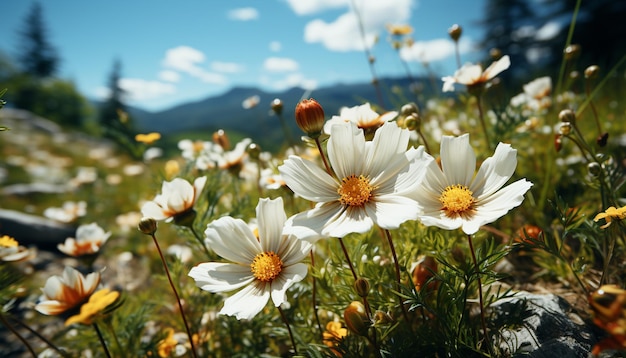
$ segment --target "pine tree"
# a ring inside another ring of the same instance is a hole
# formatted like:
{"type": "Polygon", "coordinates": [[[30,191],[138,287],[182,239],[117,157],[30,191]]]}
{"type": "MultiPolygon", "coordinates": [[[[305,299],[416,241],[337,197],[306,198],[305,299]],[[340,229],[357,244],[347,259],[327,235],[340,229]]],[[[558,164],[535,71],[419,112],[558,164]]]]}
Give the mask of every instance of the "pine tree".
{"type": "Polygon", "coordinates": [[[25,20],[25,28],[20,32],[21,38],[21,47],[19,57],[20,62],[24,72],[38,79],[53,77],[57,72],[59,65],[59,58],[55,50],[48,40],[48,34],[44,23],[42,7],[39,2],[35,2],[25,20]]]}

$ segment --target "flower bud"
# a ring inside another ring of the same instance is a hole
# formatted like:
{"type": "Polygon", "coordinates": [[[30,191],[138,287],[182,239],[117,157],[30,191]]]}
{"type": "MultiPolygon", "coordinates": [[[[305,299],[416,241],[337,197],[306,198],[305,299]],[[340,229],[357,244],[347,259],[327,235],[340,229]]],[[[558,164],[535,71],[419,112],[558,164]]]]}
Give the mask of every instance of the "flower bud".
{"type": "Polygon", "coordinates": [[[584,75],[586,79],[593,79],[597,78],[600,70],[599,66],[595,65],[590,65],[592,66],[587,67],[584,72],[584,75]]]}
{"type": "Polygon", "coordinates": [[[577,44],[573,44],[568,46],[564,49],[564,53],[565,59],[569,61],[578,58],[581,52],[581,46],[577,44]]]}
{"type": "Polygon", "coordinates": [[[277,98],[273,100],[271,104],[271,109],[273,110],[275,114],[279,116],[282,114],[283,106],[283,102],[278,98],[277,98]]]}
{"type": "Polygon", "coordinates": [[[454,24],[448,29],[448,33],[452,40],[456,42],[458,41],[462,34],[462,28],[460,25],[456,24],[454,24]]]}
{"type": "Polygon", "coordinates": [[[261,149],[259,145],[255,143],[251,143],[247,148],[247,151],[250,157],[255,160],[258,160],[260,156],[261,150],[261,149]]]}
{"type": "Polygon", "coordinates": [[[305,99],[296,104],[295,115],[297,126],[311,138],[318,138],[321,134],[324,124],[324,112],[322,107],[315,99],[305,99]]]}
{"type": "Polygon", "coordinates": [[[374,314],[373,316],[373,320],[375,325],[380,325],[389,324],[393,322],[393,319],[390,314],[387,313],[379,310],[377,310],[374,314]]]}
{"type": "Polygon", "coordinates": [[[561,122],[559,129],[560,134],[564,136],[568,136],[571,132],[571,128],[572,126],[570,122],[561,122]]]}
{"type": "MultiPolygon", "coordinates": [[[[423,256],[418,262],[412,272],[412,280],[414,284],[417,291],[420,291],[425,284],[433,277],[437,271],[438,267],[437,261],[433,257],[429,256],[423,256]]],[[[436,288],[436,283],[432,280],[427,286],[427,288],[432,289],[436,288]]]]}
{"type": "Polygon", "coordinates": [[[594,177],[598,177],[601,171],[601,165],[596,162],[592,162],[588,164],[587,169],[590,175],[594,177]]]}
{"type": "Polygon", "coordinates": [[[367,336],[370,324],[364,306],[361,302],[357,301],[353,301],[344,312],[344,319],[347,327],[354,333],[363,336],[367,336]]]}
{"type": "Polygon", "coordinates": [[[404,121],[404,127],[412,131],[417,130],[419,129],[420,125],[420,120],[419,115],[412,114],[412,115],[407,116],[404,121]]]}
{"type": "Polygon", "coordinates": [[[402,116],[408,116],[413,114],[417,114],[419,113],[419,109],[417,105],[413,102],[406,104],[401,107],[401,111],[400,112],[402,116]]]}
{"type": "Polygon", "coordinates": [[[562,148],[562,138],[561,134],[555,134],[555,138],[554,143],[555,149],[558,153],[562,148]]]}
{"type": "Polygon", "coordinates": [[[609,134],[610,133],[606,132],[597,137],[596,141],[599,146],[602,147],[606,146],[608,140],[609,134]]]}
{"type": "Polygon", "coordinates": [[[360,297],[367,297],[368,294],[370,289],[370,285],[367,279],[363,278],[359,278],[354,282],[354,287],[357,293],[360,297]]]}
{"type": "Polygon", "coordinates": [[[576,116],[574,112],[570,109],[565,109],[561,111],[560,111],[558,116],[560,121],[563,122],[575,123],[576,116]]]}
{"type": "Polygon", "coordinates": [[[230,148],[230,143],[229,139],[224,130],[220,129],[219,130],[213,133],[212,139],[214,143],[219,145],[225,150],[231,149],[230,148]]]}
{"type": "Polygon", "coordinates": [[[157,230],[157,222],[155,219],[148,217],[143,217],[140,221],[138,225],[138,230],[147,235],[154,235],[154,234],[157,230]]]}
{"type": "Polygon", "coordinates": [[[492,48],[489,53],[492,60],[496,61],[500,59],[502,56],[502,52],[500,49],[496,48],[492,48]]]}

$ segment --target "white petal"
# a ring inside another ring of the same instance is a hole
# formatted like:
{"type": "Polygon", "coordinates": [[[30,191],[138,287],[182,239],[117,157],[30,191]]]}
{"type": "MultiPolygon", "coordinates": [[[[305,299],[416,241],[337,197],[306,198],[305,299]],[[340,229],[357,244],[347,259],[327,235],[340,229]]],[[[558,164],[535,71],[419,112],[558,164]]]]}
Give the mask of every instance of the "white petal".
{"type": "Polygon", "coordinates": [[[365,138],[363,132],[352,121],[344,124],[337,124],[332,126],[330,136],[327,147],[328,157],[331,166],[338,178],[341,179],[354,174],[359,175],[364,173],[363,168],[363,162],[365,151],[365,138]]]}
{"type": "Polygon", "coordinates": [[[510,144],[499,143],[492,158],[487,158],[482,164],[470,188],[474,196],[479,200],[483,197],[487,197],[501,188],[510,178],[514,173],[517,163],[516,155],[517,151],[511,148],[510,144]]]}
{"type": "Polygon", "coordinates": [[[483,72],[482,76],[485,81],[489,80],[493,78],[500,73],[509,68],[510,64],[510,59],[508,55],[504,55],[506,56],[501,57],[498,61],[494,62],[483,72]]]}
{"type": "Polygon", "coordinates": [[[443,136],[441,143],[441,148],[440,152],[442,169],[447,181],[448,185],[454,185],[459,184],[469,186],[474,175],[476,163],[475,154],[469,142],[469,135],[465,134],[458,137],[447,136],[443,136]]]}
{"type": "Polygon", "coordinates": [[[435,226],[447,230],[451,230],[459,228],[463,225],[464,221],[460,218],[455,218],[453,219],[448,217],[440,210],[434,212],[424,212],[419,218],[423,225],[428,226],[435,226]]]}
{"type": "Polygon", "coordinates": [[[163,220],[167,218],[167,217],[164,213],[163,208],[153,201],[148,201],[142,206],[141,211],[143,217],[151,218],[155,220],[163,220]]]}
{"type": "Polygon", "coordinates": [[[483,71],[481,65],[466,63],[459,69],[455,72],[454,77],[457,83],[468,85],[477,83],[480,79],[483,71]]]}
{"type": "Polygon", "coordinates": [[[367,147],[365,160],[366,166],[362,173],[372,177],[385,171],[391,161],[396,160],[396,158],[400,158],[404,159],[404,154],[407,150],[408,143],[410,138],[410,134],[408,130],[404,130],[398,127],[396,123],[390,122],[382,125],[375,133],[371,145],[367,147]]]}
{"type": "Polygon", "coordinates": [[[292,235],[283,235],[283,241],[279,250],[276,252],[283,262],[284,265],[287,266],[295,264],[301,261],[307,257],[310,253],[312,248],[312,244],[305,238],[300,239],[296,236],[292,235]]]}
{"type": "Polygon", "coordinates": [[[416,220],[420,210],[418,204],[413,200],[403,196],[393,195],[388,195],[386,196],[378,197],[374,203],[368,203],[365,207],[368,216],[380,227],[384,229],[397,229],[403,222],[410,220],[416,220]]]}
{"type": "Polygon", "coordinates": [[[342,238],[351,233],[364,233],[370,230],[374,225],[372,218],[368,216],[366,211],[364,208],[352,207],[348,207],[344,210],[339,212],[339,214],[332,217],[326,224],[321,234],[332,237],[342,238]]]}
{"type": "Polygon", "coordinates": [[[189,273],[188,276],[194,279],[197,286],[204,290],[211,292],[221,292],[232,291],[248,284],[254,280],[250,267],[231,263],[202,263],[192,268],[189,273]]]}
{"type": "Polygon", "coordinates": [[[383,171],[379,176],[372,178],[371,184],[377,186],[376,194],[387,194],[391,193],[411,195],[420,187],[426,173],[429,162],[434,159],[430,156],[425,156],[424,149],[421,145],[418,149],[413,148],[409,149],[406,153],[396,160],[388,162],[387,169],[383,171]]]}
{"type": "Polygon", "coordinates": [[[315,164],[295,156],[290,156],[278,169],[282,176],[287,186],[296,194],[307,200],[315,202],[325,202],[338,200],[337,188],[339,184],[325,171],[315,164]]]}
{"type": "Polygon", "coordinates": [[[271,283],[271,297],[275,306],[278,307],[286,301],[286,292],[293,284],[302,280],[307,275],[308,267],[306,264],[296,264],[294,265],[285,267],[278,277],[273,281],[271,283]]]}
{"type": "Polygon", "coordinates": [[[518,206],[523,202],[525,193],[530,189],[533,184],[525,179],[521,179],[501,189],[487,198],[478,202],[477,203],[476,212],[472,220],[477,220],[480,224],[479,226],[494,222],[513,208],[518,206]]]}
{"type": "Polygon", "coordinates": [[[280,197],[274,200],[266,198],[260,198],[256,210],[256,216],[258,221],[259,237],[262,249],[266,252],[271,251],[277,253],[279,250],[281,244],[283,227],[287,219],[284,210],[282,198],[280,197]]]}
{"type": "Polygon", "coordinates": [[[455,78],[451,76],[445,76],[447,77],[442,77],[442,81],[444,82],[442,88],[442,92],[450,92],[454,91],[454,85],[456,82],[455,78]]]}
{"type": "Polygon", "coordinates": [[[235,294],[225,300],[223,309],[218,313],[228,315],[234,315],[238,319],[251,319],[263,309],[267,303],[270,297],[270,285],[259,281],[255,281],[235,294]]]}
{"type": "Polygon", "coordinates": [[[247,224],[242,220],[229,217],[222,217],[207,225],[205,232],[206,237],[205,244],[220,256],[232,262],[249,265],[257,254],[262,252],[262,247],[247,224]]]}
{"type": "Polygon", "coordinates": [[[320,237],[329,236],[323,233],[326,224],[335,219],[335,217],[339,215],[343,209],[339,202],[318,203],[315,208],[299,213],[289,218],[285,230],[289,232],[294,232],[295,228],[302,234],[305,234],[303,239],[307,240],[312,237],[312,242],[320,237]]]}
{"type": "Polygon", "coordinates": [[[195,203],[196,202],[204,187],[207,180],[207,176],[202,176],[204,177],[199,177],[194,180],[194,185],[193,183],[194,191],[194,197],[193,202],[195,203]]]}

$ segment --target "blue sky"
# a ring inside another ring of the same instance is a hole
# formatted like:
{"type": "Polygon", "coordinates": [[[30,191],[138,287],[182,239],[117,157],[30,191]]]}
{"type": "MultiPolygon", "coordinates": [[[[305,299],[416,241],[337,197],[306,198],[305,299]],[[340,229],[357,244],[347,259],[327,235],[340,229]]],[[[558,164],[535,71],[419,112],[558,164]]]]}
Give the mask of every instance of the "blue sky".
{"type": "MultiPolygon", "coordinates": [[[[363,41],[350,0],[243,0],[227,1],[185,0],[178,2],[158,0],[112,0],[106,1],[57,0],[40,1],[50,40],[62,59],[59,77],[73,81],[84,95],[90,98],[100,98],[106,94],[107,79],[117,58],[122,64],[122,85],[129,93],[127,104],[154,111],[161,110],[186,102],[199,100],[222,93],[235,86],[254,86],[273,92],[297,86],[313,89],[340,83],[370,82],[371,74],[363,49],[363,41]]],[[[482,56],[472,45],[482,39],[482,29],[477,23],[482,17],[484,0],[353,0],[360,13],[371,53],[376,57],[375,67],[379,77],[406,75],[399,55],[408,61],[413,77],[426,73],[423,60],[439,75],[451,75],[456,68],[453,43],[447,35],[447,28],[456,23],[463,27],[462,46],[462,62],[473,62],[482,56]],[[410,24],[414,29],[411,36],[415,43],[412,48],[404,48],[400,54],[390,47],[386,24],[410,24]]],[[[22,28],[34,0],[4,2],[0,22],[0,51],[14,57],[18,48],[18,31],[22,28]]]]}

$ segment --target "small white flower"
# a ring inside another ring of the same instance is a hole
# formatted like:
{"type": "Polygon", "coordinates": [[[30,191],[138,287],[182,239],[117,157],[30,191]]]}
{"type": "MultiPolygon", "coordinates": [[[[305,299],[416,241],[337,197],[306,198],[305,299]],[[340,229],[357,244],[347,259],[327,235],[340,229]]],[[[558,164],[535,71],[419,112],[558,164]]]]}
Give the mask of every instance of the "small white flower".
{"type": "Polygon", "coordinates": [[[483,71],[481,66],[477,64],[466,64],[456,71],[453,76],[448,76],[441,78],[444,82],[443,87],[443,92],[454,91],[454,84],[456,83],[468,86],[483,84],[487,82],[506,69],[510,66],[510,59],[508,55],[505,55],[497,61],[493,63],[483,71]]]}
{"type": "Polygon", "coordinates": [[[493,156],[485,160],[475,175],[476,158],[469,141],[469,135],[465,134],[459,137],[446,136],[442,138],[440,153],[441,161],[441,168],[434,161],[430,163],[425,177],[420,188],[414,192],[414,197],[424,209],[419,218],[423,224],[449,230],[460,228],[468,235],[476,233],[482,225],[491,223],[522,203],[525,194],[533,184],[525,179],[521,179],[503,188],[513,174],[517,164],[516,151],[509,144],[499,143],[493,156]]]}
{"type": "Polygon", "coordinates": [[[102,245],[107,241],[111,234],[111,232],[106,232],[96,223],[92,223],[90,224],[84,224],[79,226],[76,231],[76,238],[67,238],[64,243],[57,244],[57,246],[60,251],[71,256],[78,256],[97,253],[102,245]]]}
{"type": "Polygon", "coordinates": [[[186,180],[181,178],[175,178],[171,181],[164,181],[162,185],[162,191],[151,201],[147,202],[143,205],[141,210],[143,217],[149,217],[158,220],[164,220],[168,222],[172,221],[175,216],[188,212],[192,209],[206,183],[207,177],[200,177],[195,179],[193,186],[186,180]]]}
{"type": "Polygon", "coordinates": [[[240,319],[251,319],[264,308],[270,297],[277,308],[286,301],[286,291],[293,284],[302,280],[307,274],[307,265],[300,262],[310,254],[311,244],[296,237],[296,232],[288,234],[283,231],[287,219],[284,211],[282,198],[273,199],[260,199],[256,209],[258,224],[258,236],[243,220],[230,217],[223,217],[214,221],[207,226],[205,243],[219,255],[230,262],[226,263],[212,262],[199,264],[191,269],[188,275],[195,280],[198,287],[209,292],[225,292],[241,289],[240,291],[226,299],[220,314],[233,315],[240,319]]]}
{"type": "Polygon", "coordinates": [[[407,149],[410,136],[409,131],[400,128],[394,123],[386,123],[376,131],[372,141],[366,141],[364,134],[353,122],[334,125],[327,145],[328,158],[334,174],[329,174],[314,163],[292,155],[278,168],[289,188],[298,196],[317,203],[314,209],[295,215],[290,222],[291,225],[307,227],[322,235],[341,238],[350,233],[363,233],[369,231],[375,224],[384,229],[397,229],[404,221],[417,219],[419,205],[407,195],[417,189],[423,177],[427,163],[433,159],[425,156],[423,147],[407,149]]]}
{"type": "Polygon", "coordinates": [[[324,124],[324,132],[330,134],[331,129],[334,124],[346,122],[353,122],[360,128],[366,131],[374,131],[385,123],[395,118],[399,113],[395,111],[392,111],[381,114],[379,114],[372,109],[370,103],[365,103],[365,104],[352,107],[345,107],[341,108],[339,116],[334,116],[324,124]]]}

